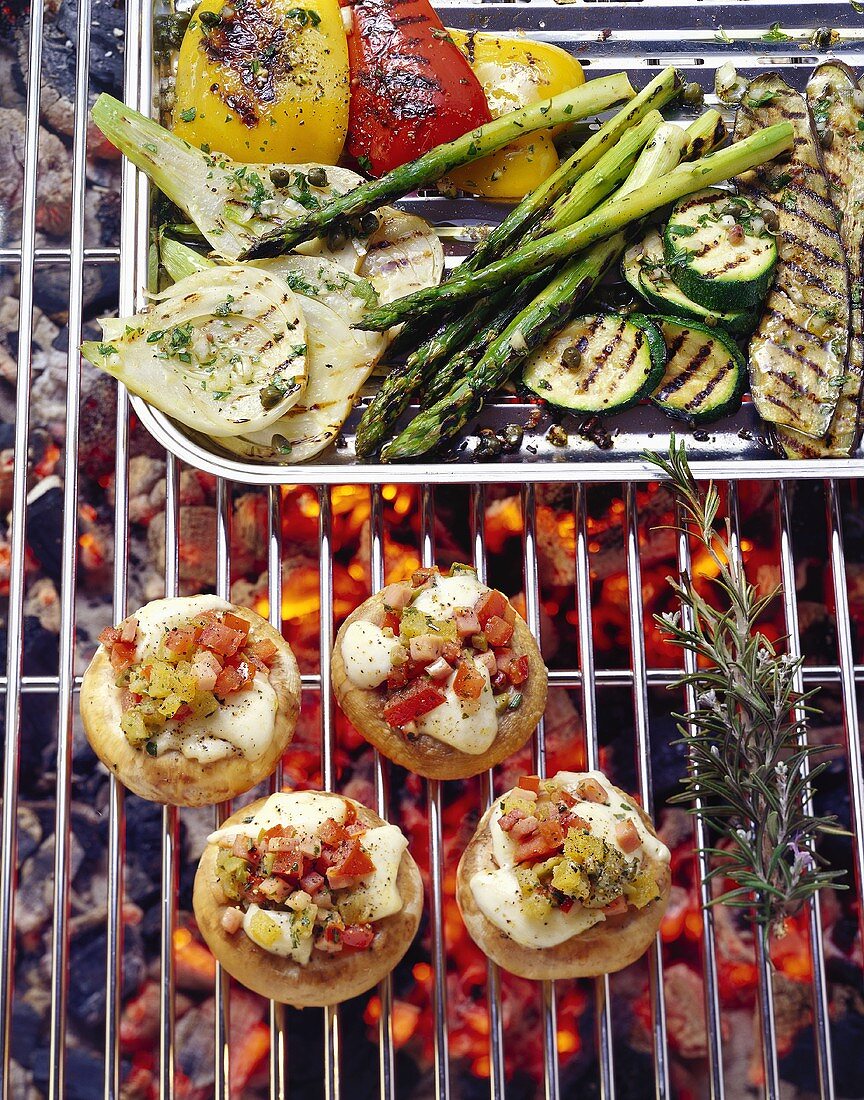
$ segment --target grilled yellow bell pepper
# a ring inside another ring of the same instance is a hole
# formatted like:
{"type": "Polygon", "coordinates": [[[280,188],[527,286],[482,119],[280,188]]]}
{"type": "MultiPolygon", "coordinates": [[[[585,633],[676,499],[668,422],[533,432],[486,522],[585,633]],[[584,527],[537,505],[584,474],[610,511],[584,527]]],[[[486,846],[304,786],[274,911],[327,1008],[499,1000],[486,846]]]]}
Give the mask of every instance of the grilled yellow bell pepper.
{"type": "Polygon", "coordinates": [[[242,162],[305,163],[336,164],[341,153],[348,124],[349,76],[347,46],[338,0],[203,0],[189,23],[179,54],[173,116],[175,133],[195,145],[205,144],[242,162]]]}
{"type": "MultiPolygon", "coordinates": [[[[469,61],[484,90],[493,117],[542,100],[584,83],[584,73],[578,61],[567,52],[556,46],[519,37],[504,37],[482,32],[464,32],[450,29],[449,33],[457,46],[469,61]]],[[[559,161],[552,139],[554,131],[527,135],[490,156],[453,171],[447,178],[447,183],[471,193],[495,199],[517,200],[536,187],[558,167],[559,161]]]]}

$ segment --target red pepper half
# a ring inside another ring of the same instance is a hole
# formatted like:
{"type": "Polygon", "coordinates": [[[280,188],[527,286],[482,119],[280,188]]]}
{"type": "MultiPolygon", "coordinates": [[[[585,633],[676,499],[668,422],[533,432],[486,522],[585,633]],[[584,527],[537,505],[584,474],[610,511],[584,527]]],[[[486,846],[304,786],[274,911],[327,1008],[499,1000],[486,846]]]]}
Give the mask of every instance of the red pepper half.
{"type": "Polygon", "coordinates": [[[465,57],[460,53],[427,0],[356,0],[351,6],[353,13],[353,33],[348,36],[351,94],[347,149],[366,170],[377,176],[414,159],[438,145],[452,140],[492,119],[483,89],[465,57]]]}

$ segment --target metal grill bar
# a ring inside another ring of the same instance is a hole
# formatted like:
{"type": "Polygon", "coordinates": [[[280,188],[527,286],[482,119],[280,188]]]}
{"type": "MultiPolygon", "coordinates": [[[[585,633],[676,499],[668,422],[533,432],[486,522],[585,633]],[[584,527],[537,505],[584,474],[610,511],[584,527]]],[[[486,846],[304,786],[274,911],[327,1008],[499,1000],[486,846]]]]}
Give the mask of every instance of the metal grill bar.
{"type": "Polygon", "coordinates": [[[23,641],[22,637],[25,570],[26,501],[28,466],[27,450],[30,420],[29,394],[32,370],[33,281],[36,226],[35,222],[44,0],[34,0],[31,6],[27,81],[27,107],[22,209],[22,236],[18,335],[18,352],[10,556],[9,599],[7,618],[7,680],[9,689],[5,701],[5,754],[3,770],[2,847],[0,854],[0,1040],[4,1044],[0,1066],[0,1096],[5,1100],[9,1093],[9,1047],[14,979],[14,901],[17,876],[17,839],[18,775],[20,755],[20,709],[19,686],[22,673],[23,641]]]}
{"type": "MultiPolygon", "coordinates": [[[[642,583],[636,487],[629,483],[625,490],[625,533],[629,604],[631,659],[635,682],[633,695],[637,758],[637,777],[641,802],[646,811],[653,816],[653,798],[651,776],[644,620],[642,600],[642,583]]],[[[649,968],[655,1068],[655,1093],[659,1100],[670,1095],[669,1070],[667,1056],[666,1020],[661,941],[658,931],[649,953],[649,968]]]]}
{"type": "MultiPolygon", "coordinates": [[[[594,675],[594,654],[590,562],[587,537],[586,494],[583,486],[578,486],[575,499],[575,555],[576,606],[578,618],[579,671],[581,676],[583,721],[587,770],[600,770],[600,759],[596,693],[594,675]]],[[[613,1030],[610,980],[608,974],[595,980],[595,1033],[597,1046],[600,1090],[601,1100],[615,1097],[614,1064],[612,1042],[613,1030]]]]}
{"type": "MultiPolygon", "coordinates": [[[[825,1100],[834,1100],[833,1064],[828,1012],[828,998],[822,940],[822,923],[820,906],[817,898],[808,904],[808,915],[811,961],[813,972],[813,1007],[817,1062],[820,1096],[825,1100]]],[[[778,498],[781,581],[788,650],[790,656],[797,660],[802,656],[796,594],[794,552],[792,542],[791,513],[787,482],[780,482],[778,498]]],[[[804,684],[799,670],[794,685],[795,692],[804,693],[804,684]]],[[[804,801],[805,812],[813,813],[813,796],[809,793],[804,801]]],[[[801,768],[804,774],[809,775],[811,768],[806,760],[801,768]]],[[[800,721],[804,719],[804,710],[798,707],[795,717],[800,721]]]]}

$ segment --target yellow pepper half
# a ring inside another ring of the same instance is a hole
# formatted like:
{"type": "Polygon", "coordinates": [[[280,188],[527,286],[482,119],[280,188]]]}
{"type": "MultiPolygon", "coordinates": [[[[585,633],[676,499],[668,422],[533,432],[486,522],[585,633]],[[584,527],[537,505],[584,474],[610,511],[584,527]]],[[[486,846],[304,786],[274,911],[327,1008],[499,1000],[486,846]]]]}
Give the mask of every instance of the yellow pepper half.
{"type": "Polygon", "coordinates": [[[338,0],[266,0],[202,0],[189,24],[180,49],[176,80],[176,102],[173,113],[174,131],[195,146],[205,144],[242,162],[335,164],[340,157],[348,126],[349,78],[347,46],[338,0]]]}
{"type": "MultiPolygon", "coordinates": [[[[520,37],[504,37],[482,32],[465,32],[449,29],[453,41],[468,60],[483,88],[493,117],[542,100],[584,83],[584,73],[578,61],[564,50],[556,46],[520,37]]],[[[527,135],[489,156],[454,171],[447,176],[447,183],[470,193],[499,200],[518,200],[536,187],[558,167],[559,161],[552,139],[554,130],[527,135]]]]}

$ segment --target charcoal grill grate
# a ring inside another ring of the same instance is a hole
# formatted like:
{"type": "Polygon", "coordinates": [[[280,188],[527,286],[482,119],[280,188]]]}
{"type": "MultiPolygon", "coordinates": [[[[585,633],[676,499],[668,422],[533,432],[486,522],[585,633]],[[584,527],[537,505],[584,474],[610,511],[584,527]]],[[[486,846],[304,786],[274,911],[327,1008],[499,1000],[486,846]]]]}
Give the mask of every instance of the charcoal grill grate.
{"type": "MultiPolygon", "coordinates": [[[[74,668],[77,562],[79,360],[74,347],[81,328],[84,266],[119,263],[121,314],[140,306],[147,265],[148,186],[131,165],[123,163],[122,250],[87,248],[83,230],[91,0],[78,0],[77,82],[72,191],[73,227],[69,248],[36,248],[35,224],[43,3],[32,4],[23,227],[20,248],[0,248],[0,263],[20,266],[21,304],[6,675],[4,680],[6,729],[0,863],[0,1022],[3,1038],[2,1097],[13,1096],[9,1067],[15,949],[16,843],[22,694],[51,694],[59,700],[51,994],[50,1095],[58,1100],[67,1094],[71,762],[73,718],[80,681],[74,668]],[[60,664],[57,677],[22,675],[28,470],[33,284],[45,264],[65,264],[69,272],[69,329],[60,664]]],[[[601,462],[583,452],[567,465],[546,451],[537,463],[461,467],[436,465],[398,470],[398,480],[421,482],[421,558],[425,564],[435,560],[435,496],[449,482],[471,482],[472,556],[482,579],[486,572],[485,482],[513,482],[520,488],[523,520],[522,573],[529,625],[541,635],[535,482],[572,482],[579,645],[575,667],[552,671],[550,682],[579,691],[588,767],[599,763],[597,687],[629,688],[633,699],[638,788],[646,806],[652,806],[647,691],[676,680],[677,670],[650,665],[645,646],[636,483],[650,477],[648,468],[632,461],[601,462]],[[599,668],[591,625],[591,552],[587,530],[589,483],[624,480],[624,520],[631,668],[599,668]]],[[[635,4],[497,5],[452,8],[447,14],[468,26],[478,18],[493,29],[523,27],[592,55],[591,72],[623,67],[649,70],[672,60],[688,68],[709,70],[730,56],[711,43],[720,24],[733,39],[731,54],[742,67],[778,63],[786,72],[812,65],[817,53],[761,43],[758,34],[777,19],[800,11],[796,5],[718,5],[702,2],[676,8],[646,0],[635,4]],[[685,53],[673,59],[668,50],[672,28],[685,53]]],[[[324,784],[336,786],[333,700],[327,686],[333,634],[333,485],[361,482],[370,484],[371,579],[375,591],[385,584],[383,470],[345,463],[256,478],[266,495],[270,621],[282,628],[281,482],[316,484],[319,504],[321,644],[320,675],[304,675],[304,690],[320,692],[324,784]]],[[[857,685],[864,680],[864,667],[854,661],[843,537],[841,481],[825,480],[826,525],[837,630],[837,663],[806,667],[804,683],[839,682],[847,743],[858,897],[864,880],[864,778],[858,744],[857,685]]],[[[717,453],[704,453],[700,471],[729,478],[782,476],[777,485],[785,618],[793,654],[800,651],[790,495],[795,477],[849,476],[860,472],[859,460],[831,465],[781,466],[754,455],[747,446],[731,449],[739,465],[728,467],[728,439],[717,453]]],[[[105,1078],[92,1094],[119,1098],[123,874],[125,845],[124,792],[112,776],[109,806],[105,1078]]],[[[451,1096],[451,1053],[448,1042],[443,884],[442,785],[427,784],[431,869],[430,914],[434,977],[434,1094],[451,1096]]],[[[162,820],[162,873],[159,1085],[163,1097],[175,1096],[174,976],[173,947],[179,862],[177,809],[164,808],[162,820]]],[[[118,392],[113,621],[128,611],[129,525],[129,401],[124,390],[118,392]]],[[[152,31],[150,6],[128,0],[125,66],[126,102],[151,106],[152,31]]],[[[702,937],[710,1096],[732,1095],[726,1085],[713,919],[707,914],[702,937]]],[[[821,1097],[835,1096],[819,909],[811,906],[813,1029],[821,1097]]],[[[671,1096],[662,973],[663,951],[659,937],[648,956],[654,1075],[649,1090],[659,1097],[671,1096]]],[[[599,1095],[615,1097],[614,1026],[609,978],[594,983],[599,1095]]],[[[765,1093],[772,1099],[781,1096],[772,989],[767,959],[758,955],[765,1093]]],[[[494,1100],[505,1096],[505,1032],[497,967],[488,964],[490,1092],[494,1100]]],[[[179,591],[179,482],[182,458],[167,454],[165,593],[179,591]]],[[[342,1074],[342,1033],[339,1007],[325,1011],[323,1080],[326,1100],[355,1094],[342,1074]]],[[[231,1040],[226,978],[217,973],[214,1093],[221,1100],[229,1095],[231,1040]]],[[[390,979],[380,988],[379,1075],[381,1098],[398,1097],[390,979]]],[[[285,1010],[275,1003],[271,1008],[270,1095],[287,1097],[291,1066],[285,1010]]],[[[555,985],[543,983],[544,1096],[560,1096],[555,985]]],[[[812,20],[845,29],[837,51],[859,65],[864,58],[852,29],[862,21],[849,4],[815,3],[807,11],[812,20]]],[[[230,593],[231,481],[219,479],[217,500],[217,592],[230,593]]],[[[389,766],[376,755],[374,772],[376,808],[387,814],[389,766]]],[[[546,768],[543,724],[533,745],[537,769],[546,768]]],[[[441,200],[425,198],[414,205],[444,217],[441,200]]],[[[491,772],[482,781],[483,810],[494,796],[491,772]]],[[[168,446],[188,458],[188,445],[167,439],[164,423],[159,430],[168,446]]],[[[680,538],[677,557],[682,568],[689,566],[688,540],[680,538]]],[[[727,488],[737,534],[736,483],[727,488]]],[[[247,481],[247,475],[224,463],[217,471],[247,481]]],[[[224,805],[213,812],[216,825],[228,812],[224,805]]],[[[495,406],[506,419],[514,406],[495,406]]]]}

